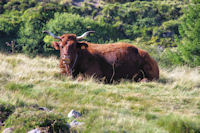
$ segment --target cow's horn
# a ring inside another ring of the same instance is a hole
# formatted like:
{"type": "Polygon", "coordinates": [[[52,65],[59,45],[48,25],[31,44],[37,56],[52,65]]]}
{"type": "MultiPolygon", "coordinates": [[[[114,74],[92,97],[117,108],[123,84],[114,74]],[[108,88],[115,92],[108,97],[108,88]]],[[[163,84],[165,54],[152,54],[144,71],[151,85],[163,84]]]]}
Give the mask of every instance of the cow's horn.
{"type": "Polygon", "coordinates": [[[60,39],[60,37],[55,35],[51,32],[47,31],[42,31],[45,33],[47,33],[51,36],[56,39],[60,39]]]}
{"type": "Polygon", "coordinates": [[[77,37],[77,40],[83,39],[85,37],[90,33],[94,33],[96,31],[88,31],[86,32],[80,36],[77,37]]]}

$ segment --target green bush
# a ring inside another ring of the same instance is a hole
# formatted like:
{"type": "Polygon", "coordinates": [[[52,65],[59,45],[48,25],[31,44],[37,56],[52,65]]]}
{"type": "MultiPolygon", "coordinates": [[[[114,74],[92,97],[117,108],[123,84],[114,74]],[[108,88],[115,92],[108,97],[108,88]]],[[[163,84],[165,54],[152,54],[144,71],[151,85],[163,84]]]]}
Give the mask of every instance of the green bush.
{"type": "Polygon", "coordinates": [[[32,56],[34,56],[38,54],[45,54],[44,52],[44,48],[42,47],[45,47],[43,40],[43,34],[42,36],[43,27],[45,27],[46,22],[53,17],[55,12],[59,12],[64,11],[66,10],[65,6],[60,5],[56,3],[43,3],[41,2],[37,3],[37,7],[35,1],[22,0],[18,1],[14,0],[12,1],[4,2],[3,5],[5,10],[4,14],[1,14],[0,17],[0,49],[2,51],[9,51],[12,49],[6,45],[6,41],[7,42],[15,41],[15,51],[18,52],[22,52],[32,56]]]}
{"type": "Polygon", "coordinates": [[[10,13],[0,15],[0,50],[3,51],[7,51],[11,49],[6,45],[6,42],[14,41],[17,37],[17,33],[20,26],[21,21],[20,14],[19,12],[15,11],[11,12],[8,12],[10,13]]]}
{"type": "Polygon", "coordinates": [[[167,4],[159,2],[136,1],[134,2],[130,2],[123,4],[116,3],[112,4],[108,4],[103,7],[102,11],[100,11],[100,15],[96,17],[97,19],[106,23],[110,23],[126,36],[126,38],[133,39],[140,37],[143,37],[145,40],[151,38],[153,31],[154,28],[159,27],[161,26],[163,22],[166,22],[173,19],[174,23],[173,21],[166,26],[170,26],[169,25],[172,27],[168,27],[168,30],[176,30],[175,33],[177,33],[177,24],[175,20],[181,16],[182,15],[182,11],[179,4],[178,4],[171,3],[167,4]],[[176,29],[172,29],[175,27],[176,27],[176,29]]]}
{"type": "Polygon", "coordinates": [[[18,46],[18,47],[22,48],[19,50],[21,50],[25,53],[33,56],[39,53],[42,53],[43,51],[43,45],[42,41],[43,37],[41,34],[42,34],[43,25],[44,27],[45,23],[43,23],[41,19],[42,17],[40,13],[41,12],[34,12],[34,14],[32,10],[27,10],[22,17],[24,18],[23,23],[19,30],[17,42],[18,46]]]}
{"type": "Polygon", "coordinates": [[[195,4],[190,5],[188,9],[185,10],[185,14],[182,20],[181,25],[179,29],[181,37],[181,41],[177,41],[177,44],[178,46],[175,52],[170,50],[168,52],[168,57],[169,57],[172,64],[186,64],[190,66],[199,66],[200,64],[200,13],[199,15],[200,9],[200,2],[197,0],[193,0],[193,4],[194,2],[195,4]]]}
{"type": "MultiPolygon", "coordinates": [[[[123,38],[123,37],[120,32],[111,25],[107,24],[103,22],[98,22],[93,20],[89,18],[84,18],[78,15],[68,14],[70,13],[65,13],[59,14],[61,13],[56,13],[55,16],[55,18],[50,20],[47,24],[46,27],[47,27],[46,30],[48,30],[52,32],[57,35],[61,35],[64,33],[73,33],[77,35],[77,36],[81,35],[85,32],[90,30],[94,30],[96,33],[95,32],[93,36],[88,36],[89,40],[92,42],[99,43],[103,43],[107,42],[111,40],[115,40],[115,41],[119,38],[123,38]]],[[[46,42],[50,42],[52,40],[46,39],[49,37],[47,37],[43,40],[46,40],[46,42]]]]}
{"type": "Polygon", "coordinates": [[[44,36],[42,32],[43,31],[45,26],[49,19],[53,18],[54,16],[53,14],[58,11],[62,11],[63,9],[60,5],[56,6],[55,4],[44,4],[40,6],[39,6],[36,8],[31,8],[25,11],[22,17],[22,21],[23,21],[22,25],[19,30],[18,35],[17,44],[19,48],[19,51],[21,51],[29,55],[34,56],[38,54],[45,54],[45,50],[44,50],[46,47],[43,41],[43,38],[44,36]]]}

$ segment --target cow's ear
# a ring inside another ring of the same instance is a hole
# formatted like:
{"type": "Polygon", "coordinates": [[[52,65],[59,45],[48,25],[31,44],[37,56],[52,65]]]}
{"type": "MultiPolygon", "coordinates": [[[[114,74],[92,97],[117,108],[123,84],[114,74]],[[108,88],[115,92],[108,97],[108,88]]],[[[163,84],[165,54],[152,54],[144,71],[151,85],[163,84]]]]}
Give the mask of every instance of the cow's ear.
{"type": "Polygon", "coordinates": [[[52,46],[57,50],[59,50],[59,46],[58,42],[52,42],[52,46]]]}
{"type": "Polygon", "coordinates": [[[77,48],[84,49],[86,49],[88,46],[88,44],[84,43],[79,43],[81,42],[77,43],[77,48]]]}

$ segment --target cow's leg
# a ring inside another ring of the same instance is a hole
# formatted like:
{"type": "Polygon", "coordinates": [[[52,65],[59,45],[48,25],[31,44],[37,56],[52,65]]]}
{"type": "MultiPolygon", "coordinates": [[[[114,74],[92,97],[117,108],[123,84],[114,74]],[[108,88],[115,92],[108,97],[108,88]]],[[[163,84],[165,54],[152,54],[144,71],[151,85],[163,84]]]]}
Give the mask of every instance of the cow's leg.
{"type": "Polygon", "coordinates": [[[104,77],[102,72],[99,66],[97,65],[92,65],[94,66],[90,66],[86,72],[85,70],[85,72],[86,77],[88,75],[89,76],[93,76],[94,78],[101,79],[104,77]]]}
{"type": "Polygon", "coordinates": [[[83,75],[78,75],[78,77],[76,79],[78,82],[83,81],[84,78],[83,75]]]}
{"type": "Polygon", "coordinates": [[[133,78],[135,82],[139,82],[143,80],[145,78],[145,74],[143,70],[139,70],[136,74],[133,75],[133,78]]]}
{"type": "Polygon", "coordinates": [[[142,78],[144,79],[140,80],[140,82],[148,82],[150,81],[146,78],[142,78]]]}
{"type": "Polygon", "coordinates": [[[69,76],[69,77],[72,76],[71,71],[70,73],[69,65],[65,64],[64,64],[62,59],[60,59],[60,63],[59,66],[61,70],[61,74],[69,76]]]}
{"type": "Polygon", "coordinates": [[[61,74],[64,74],[65,76],[66,72],[65,67],[63,63],[62,59],[60,59],[59,68],[60,66],[61,74]]]}

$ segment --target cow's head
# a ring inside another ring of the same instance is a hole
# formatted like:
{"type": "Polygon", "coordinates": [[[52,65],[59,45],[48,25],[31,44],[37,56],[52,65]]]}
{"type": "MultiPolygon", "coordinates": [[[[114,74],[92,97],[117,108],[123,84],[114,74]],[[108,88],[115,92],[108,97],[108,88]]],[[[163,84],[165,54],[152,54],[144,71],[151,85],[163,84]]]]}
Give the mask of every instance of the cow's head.
{"type": "Polygon", "coordinates": [[[61,36],[56,36],[52,33],[47,31],[44,31],[56,39],[60,40],[58,42],[54,42],[52,43],[54,48],[57,50],[60,50],[60,57],[63,61],[63,64],[69,65],[73,65],[76,61],[77,60],[78,52],[82,49],[88,48],[86,47],[89,46],[85,43],[82,43],[78,41],[82,39],[90,33],[92,33],[95,31],[90,31],[86,32],[82,35],[77,37],[75,34],[64,34],[61,36]]]}

